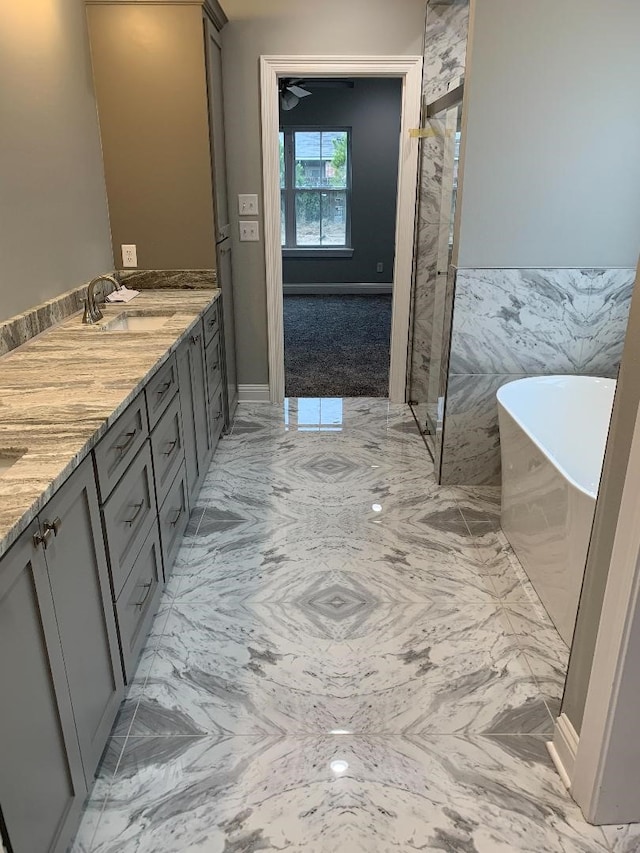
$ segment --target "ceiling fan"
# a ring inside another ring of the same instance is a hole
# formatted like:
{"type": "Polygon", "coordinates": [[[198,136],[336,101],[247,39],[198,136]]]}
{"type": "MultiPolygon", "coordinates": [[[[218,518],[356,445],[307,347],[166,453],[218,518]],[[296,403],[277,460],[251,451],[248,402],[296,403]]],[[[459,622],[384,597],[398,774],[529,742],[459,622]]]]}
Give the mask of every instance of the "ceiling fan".
{"type": "Polygon", "coordinates": [[[301,99],[313,94],[301,86],[305,81],[298,79],[284,78],[280,80],[279,87],[280,105],[283,110],[287,111],[292,109],[299,103],[301,99]]]}

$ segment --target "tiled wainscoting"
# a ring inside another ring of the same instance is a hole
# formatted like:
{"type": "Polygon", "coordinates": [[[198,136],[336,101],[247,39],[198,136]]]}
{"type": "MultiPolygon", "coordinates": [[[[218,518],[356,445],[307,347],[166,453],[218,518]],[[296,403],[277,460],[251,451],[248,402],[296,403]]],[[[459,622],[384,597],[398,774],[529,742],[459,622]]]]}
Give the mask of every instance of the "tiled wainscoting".
{"type": "Polygon", "coordinates": [[[442,452],[441,483],[446,484],[498,484],[500,477],[500,453],[496,393],[503,384],[525,376],[563,374],[615,377],[619,367],[635,273],[632,269],[579,270],[575,269],[457,269],[455,273],[455,292],[442,452]]]}

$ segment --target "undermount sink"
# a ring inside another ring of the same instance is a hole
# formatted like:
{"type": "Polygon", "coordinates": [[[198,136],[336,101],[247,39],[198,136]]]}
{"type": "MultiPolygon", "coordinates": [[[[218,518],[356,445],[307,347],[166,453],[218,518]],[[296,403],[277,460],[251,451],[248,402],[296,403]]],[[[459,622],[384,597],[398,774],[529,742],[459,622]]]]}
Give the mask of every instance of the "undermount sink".
{"type": "Polygon", "coordinates": [[[101,323],[98,327],[101,331],[112,332],[139,332],[156,330],[163,327],[175,313],[147,312],[146,311],[124,311],[108,321],[101,323]]]}
{"type": "Polygon", "coordinates": [[[17,462],[21,459],[23,455],[27,452],[26,449],[0,449],[0,478],[4,476],[9,469],[17,462]]]}

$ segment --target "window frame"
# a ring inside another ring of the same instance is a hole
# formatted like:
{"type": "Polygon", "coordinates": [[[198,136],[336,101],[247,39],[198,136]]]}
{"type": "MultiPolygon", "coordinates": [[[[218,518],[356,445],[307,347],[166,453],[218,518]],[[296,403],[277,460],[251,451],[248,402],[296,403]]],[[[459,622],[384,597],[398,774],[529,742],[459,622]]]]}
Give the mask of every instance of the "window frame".
{"type": "Polygon", "coordinates": [[[352,257],[354,252],[351,241],[352,170],[352,128],[347,126],[311,125],[304,126],[292,125],[281,125],[278,132],[284,135],[284,187],[280,188],[281,199],[284,198],[285,223],[285,243],[280,246],[284,257],[352,257]],[[347,133],[347,156],[346,185],[344,189],[318,188],[297,189],[295,185],[295,135],[300,132],[347,133]],[[345,194],[345,243],[340,245],[298,245],[296,241],[296,198],[299,192],[341,192],[345,194]]]}

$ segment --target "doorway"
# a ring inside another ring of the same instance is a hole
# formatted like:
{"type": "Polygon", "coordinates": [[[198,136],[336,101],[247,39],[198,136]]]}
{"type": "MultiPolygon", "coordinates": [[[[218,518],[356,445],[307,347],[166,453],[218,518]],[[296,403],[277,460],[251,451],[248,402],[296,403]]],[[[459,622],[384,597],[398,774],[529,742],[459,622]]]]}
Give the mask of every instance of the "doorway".
{"type": "Polygon", "coordinates": [[[285,393],[287,397],[388,397],[393,273],[402,85],[398,78],[312,78],[279,79],[280,128],[279,132],[285,352],[285,393]]]}
{"type": "MultiPolygon", "coordinates": [[[[395,402],[404,402],[406,398],[407,359],[417,176],[418,145],[416,140],[410,137],[408,130],[419,123],[422,57],[341,58],[331,57],[261,57],[262,148],[263,154],[265,220],[265,254],[267,289],[270,400],[280,403],[285,394],[284,294],[283,289],[281,153],[280,142],[280,102],[281,80],[347,80],[356,83],[359,79],[384,78],[398,80],[401,85],[396,208],[391,302],[388,396],[395,402]]],[[[329,223],[335,230],[340,225],[336,211],[335,222],[329,223]]],[[[344,209],[344,229],[348,226],[347,213],[344,209]]],[[[347,187],[335,187],[336,191],[347,191],[347,187]]]]}

